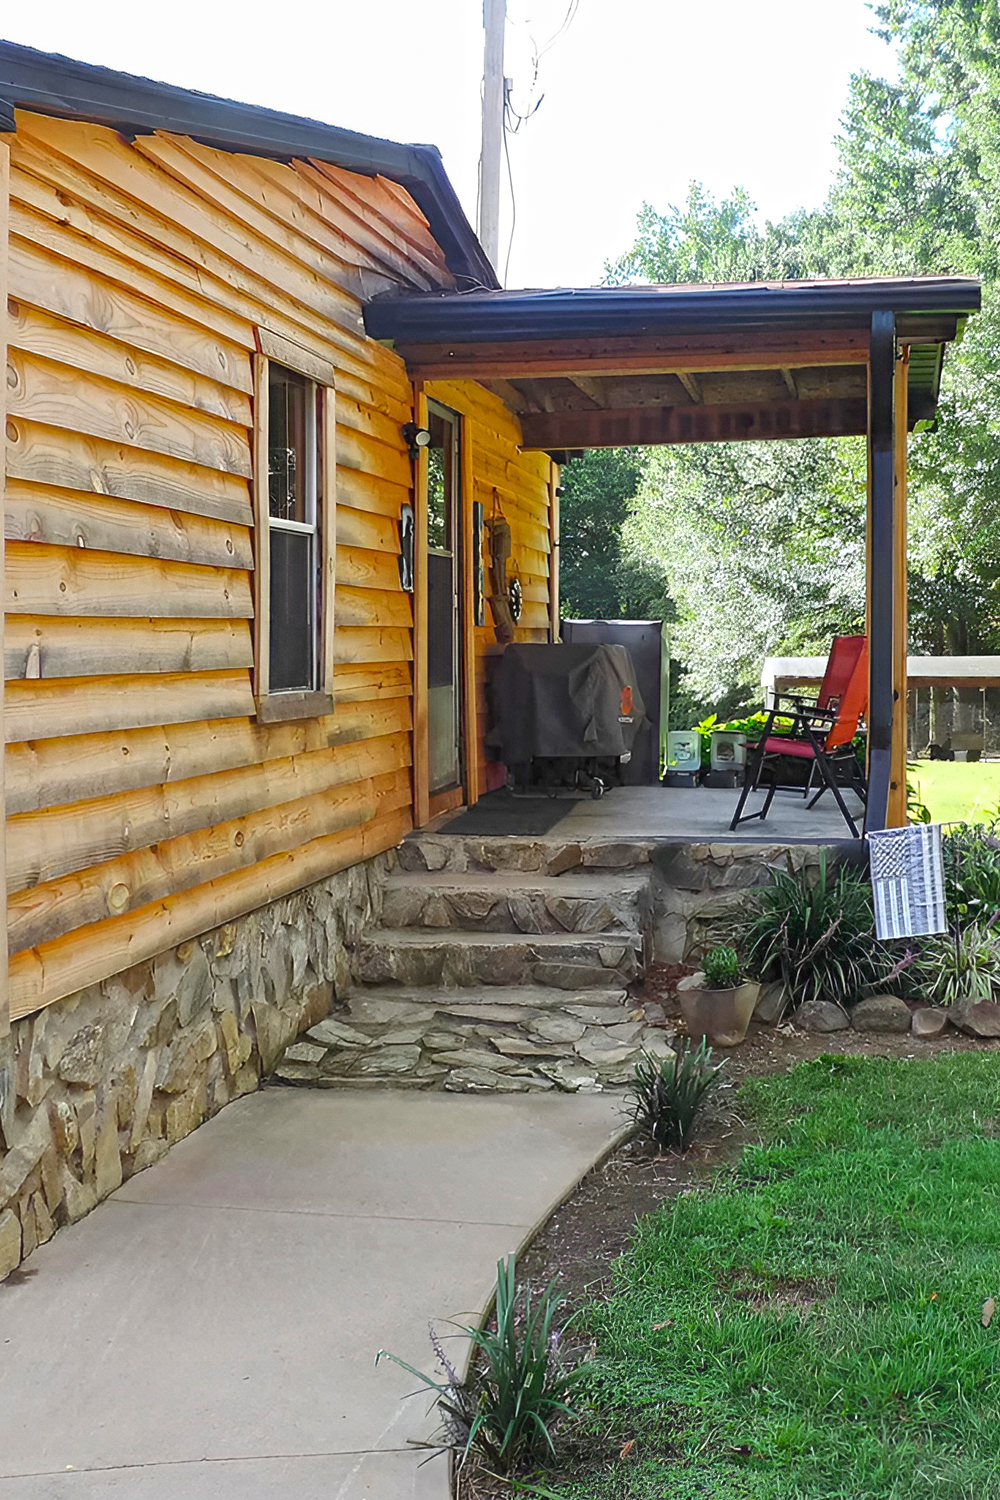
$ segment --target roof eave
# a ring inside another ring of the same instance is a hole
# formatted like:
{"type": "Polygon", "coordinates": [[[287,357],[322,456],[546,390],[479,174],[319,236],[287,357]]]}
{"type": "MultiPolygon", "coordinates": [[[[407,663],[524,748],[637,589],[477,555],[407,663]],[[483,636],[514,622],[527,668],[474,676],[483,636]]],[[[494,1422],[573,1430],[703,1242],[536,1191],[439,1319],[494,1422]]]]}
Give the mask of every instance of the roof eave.
{"type": "Polygon", "coordinates": [[[14,129],[14,109],[83,120],[135,136],[160,131],[190,136],[217,149],[283,160],[311,157],[366,176],[385,176],[405,187],[423,212],[455,278],[462,286],[497,288],[497,277],[462,209],[436,147],[395,143],[311,120],[149,80],[7,42],[0,42],[0,130],[14,129]]]}

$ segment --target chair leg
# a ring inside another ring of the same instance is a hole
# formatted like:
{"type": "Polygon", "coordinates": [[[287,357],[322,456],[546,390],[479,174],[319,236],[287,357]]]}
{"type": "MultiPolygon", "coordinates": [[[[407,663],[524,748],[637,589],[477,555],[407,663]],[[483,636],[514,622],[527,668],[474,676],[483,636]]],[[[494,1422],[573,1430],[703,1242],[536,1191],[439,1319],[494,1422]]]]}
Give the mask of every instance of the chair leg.
{"type": "Polygon", "coordinates": [[[758,789],[760,775],[765,755],[762,738],[759,748],[754,751],[748,764],[743,786],[734,815],[730,824],[730,831],[734,831],[742,821],[750,821],[763,815],[759,812],[743,816],[743,810],[751,793],[758,789]]]}
{"type": "Polygon", "coordinates": [[[817,763],[821,774],[827,785],[833,794],[840,810],[855,840],[860,837],[856,823],[852,817],[844,799],[840,788],[837,784],[833,770],[825,756],[820,751],[817,757],[817,763]]]}

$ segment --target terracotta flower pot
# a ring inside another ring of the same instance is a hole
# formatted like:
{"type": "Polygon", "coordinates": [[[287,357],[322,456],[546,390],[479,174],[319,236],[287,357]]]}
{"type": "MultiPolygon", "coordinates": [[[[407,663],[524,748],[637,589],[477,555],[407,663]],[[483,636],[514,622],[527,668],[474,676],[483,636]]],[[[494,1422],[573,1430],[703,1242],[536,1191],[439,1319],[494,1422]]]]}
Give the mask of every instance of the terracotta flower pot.
{"type": "Polygon", "coordinates": [[[725,989],[710,989],[705,986],[705,975],[699,972],[681,980],[678,986],[678,999],[691,1039],[696,1042],[703,1038],[712,1046],[730,1047],[738,1045],[744,1040],[752,1014],[760,993],[760,985],[753,981],[746,981],[737,987],[725,989]]]}

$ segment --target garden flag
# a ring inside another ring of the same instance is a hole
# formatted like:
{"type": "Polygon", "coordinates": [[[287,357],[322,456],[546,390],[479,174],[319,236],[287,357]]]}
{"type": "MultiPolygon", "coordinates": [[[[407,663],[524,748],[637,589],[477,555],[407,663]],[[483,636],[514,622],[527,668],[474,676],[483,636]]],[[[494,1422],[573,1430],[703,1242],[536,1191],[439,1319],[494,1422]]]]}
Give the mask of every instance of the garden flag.
{"type": "Polygon", "coordinates": [[[869,832],[871,880],[873,889],[877,938],[884,940],[946,932],[941,828],[939,824],[916,824],[910,826],[869,832]]]}

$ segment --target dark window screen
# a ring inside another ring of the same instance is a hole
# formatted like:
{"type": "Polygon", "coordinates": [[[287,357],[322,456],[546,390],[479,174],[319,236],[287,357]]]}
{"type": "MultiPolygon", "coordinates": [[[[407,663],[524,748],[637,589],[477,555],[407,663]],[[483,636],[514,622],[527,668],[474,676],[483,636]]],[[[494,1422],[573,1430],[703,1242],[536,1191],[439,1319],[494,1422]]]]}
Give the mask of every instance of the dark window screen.
{"type": "Polygon", "coordinates": [[[272,518],[308,524],[312,522],[306,492],[313,455],[308,452],[308,408],[315,400],[315,390],[311,382],[293,372],[272,364],[269,368],[269,510],[272,518]]]}
{"type": "Polygon", "coordinates": [[[311,576],[313,547],[313,536],[308,533],[287,531],[272,526],[270,534],[270,690],[311,690],[314,686],[314,648],[316,624],[312,617],[312,602],[314,595],[311,576]]]}

